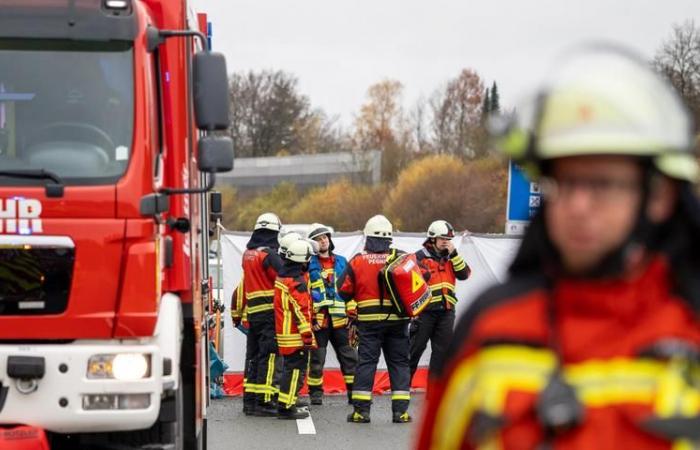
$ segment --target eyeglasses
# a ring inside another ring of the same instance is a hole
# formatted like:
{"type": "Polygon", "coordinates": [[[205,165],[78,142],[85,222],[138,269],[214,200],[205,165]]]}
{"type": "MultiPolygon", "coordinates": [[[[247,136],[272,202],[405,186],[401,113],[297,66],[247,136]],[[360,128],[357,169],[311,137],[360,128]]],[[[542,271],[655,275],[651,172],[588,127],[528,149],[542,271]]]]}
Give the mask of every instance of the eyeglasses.
{"type": "Polygon", "coordinates": [[[599,177],[542,177],[539,182],[540,191],[546,200],[551,202],[569,199],[575,191],[582,190],[589,194],[594,201],[614,203],[615,202],[629,200],[631,194],[638,193],[641,187],[641,182],[637,180],[599,177]]]}

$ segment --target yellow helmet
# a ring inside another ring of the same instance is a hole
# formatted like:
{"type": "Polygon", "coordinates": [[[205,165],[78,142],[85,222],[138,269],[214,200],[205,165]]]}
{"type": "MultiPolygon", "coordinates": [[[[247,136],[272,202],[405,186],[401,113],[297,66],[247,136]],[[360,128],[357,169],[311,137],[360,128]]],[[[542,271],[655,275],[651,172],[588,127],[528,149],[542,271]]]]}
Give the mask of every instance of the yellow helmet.
{"type": "Polygon", "coordinates": [[[624,50],[608,46],[590,46],[568,58],[553,74],[540,90],[534,100],[526,103],[503,126],[497,143],[507,155],[524,165],[531,175],[538,162],[561,157],[585,155],[628,155],[652,158],[658,170],[672,178],[694,182],[700,178],[700,171],[693,151],[694,141],[692,120],[681,100],[670,84],[658,74],[643,60],[624,50]]]}

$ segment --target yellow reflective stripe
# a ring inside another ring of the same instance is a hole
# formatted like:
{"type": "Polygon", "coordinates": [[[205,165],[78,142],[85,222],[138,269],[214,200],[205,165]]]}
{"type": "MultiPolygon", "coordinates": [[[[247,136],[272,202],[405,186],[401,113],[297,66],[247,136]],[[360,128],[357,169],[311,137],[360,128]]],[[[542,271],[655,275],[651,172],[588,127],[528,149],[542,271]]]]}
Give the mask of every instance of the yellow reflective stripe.
{"type": "Polygon", "coordinates": [[[361,309],[370,307],[375,306],[381,306],[381,301],[378,299],[366,299],[358,302],[357,303],[357,308],[361,309]]]}
{"type": "Polygon", "coordinates": [[[367,391],[357,391],[353,390],[351,394],[351,398],[354,400],[360,400],[371,401],[372,397],[372,393],[367,391]]]}
{"type": "Polygon", "coordinates": [[[328,299],[317,302],[314,303],[314,307],[317,311],[318,310],[324,307],[330,307],[333,305],[333,301],[331,300],[326,300],[328,299]]]}
{"type": "Polygon", "coordinates": [[[578,396],[585,405],[593,407],[600,407],[622,403],[652,403],[659,383],[659,376],[664,369],[664,362],[649,360],[631,360],[624,358],[615,358],[610,360],[600,361],[588,361],[583,363],[565,367],[564,372],[565,379],[576,388],[578,396]]]}
{"type": "Polygon", "coordinates": [[[399,391],[399,392],[392,393],[391,397],[392,401],[395,400],[410,400],[410,393],[408,392],[399,391]]]}
{"type": "Polygon", "coordinates": [[[358,319],[360,322],[371,321],[385,321],[383,320],[392,321],[408,320],[408,317],[400,317],[392,313],[390,314],[381,313],[379,314],[358,314],[358,319]]]}
{"type": "Polygon", "coordinates": [[[317,378],[309,376],[307,379],[307,384],[310,386],[318,386],[322,385],[323,381],[323,378],[321,377],[317,378]]]}
{"type": "Polygon", "coordinates": [[[289,408],[296,403],[296,395],[297,387],[299,376],[299,369],[294,369],[292,372],[292,376],[290,382],[289,392],[280,392],[278,396],[278,401],[285,404],[286,408],[289,408]]]}
{"type": "MultiPolygon", "coordinates": [[[[484,373],[508,376],[507,370],[518,369],[524,376],[520,383],[521,387],[542,388],[548,375],[555,366],[555,357],[550,351],[514,346],[495,346],[484,349],[475,355],[463,361],[457,366],[449,380],[436,414],[435,423],[431,444],[432,448],[455,449],[459,446],[474,412],[490,396],[496,395],[497,399],[490,399],[491,403],[499,403],[505,400],[505,396],[481,388],[477,384],[485,378],[484,373]]],[[[492,383],[491,390],[499,383],[492,383]]],[[[492,404],[490,410],[495,409],[492,404]]]]}
{"type": "Polygon", "coordinates": [[[265,311],[270,311],[274,309],[274,305],[272,304],[265,304],[253,307],[248,307],[248,314],[254,314],[265,311]]]}
{"type": "MultiPolygon", "coordinates": [[[[432,439],[433,446],[441,448],[456,448],[474,413],[478,410],[497,416],[502,415],[508,393],[514,391],[536,393],[543,389],[555,367],[555,357],[551,351],[515,346],[496,346],[483,349],[458,365],[448,383],[436,416],[436,427],[432,439]]],[[[660,417],[696,417],[700,412],[700,391],[687,383],[683,376],[683,368],[668,362],[650,359],[630,359],[621,357],[604,360],[592,360],[565,366],[563,372],[564,379],[576,390],[577,396],[586,407],[604,407],[622,404],[634,404],[653,405],[655,414],[660,417]]],[[[679,449],[685,444],[678,442],[679,449]]]]}
{"type": "Polygon", "coordinates": [[[440,290],[443,288],[447,288],[453,290],[455,289],[455,285],[451,283],[447,282],[442,282],[438,283],[430,284],[430,286],[431,290],[435,291],[436,290],[440,290]]]}
{"type": "Polygon", "coordinates": [[[466,264],[463,258],[459,255],[458,255],[453,258],[451,258],[451,261],[453,265],[453,270],[458,271],[463,270],[466,266],[466,264]]]}
{"type": "Polygon", "coordinates": [[[250,315],[266,311],[272,311],[275,307],[271,304],[263,304],[265,305],[261,305],[253,307],[249,307],[247,312],[249,316],[250,315]]]}
{"type": "Polygon", "coordinates": [[[334,328],[338,328],[347,325],[348,320],[346,320],[348,319],[344,317],[342,318],[334,318],[332,319],[332,323],[334,328]]]}
{"type": "Polygon", "coordinates": [[[253,299],[263,297],[273,297],[274,295],[274,290],[263,290],[259,291],[255,291],[247,293],[246,294],[246,298],[250,300],[251,299],[253,299]]]}
{"type": "Polygon", "coordinates": [[[275,354],[271,353],[268,358],[268,364],[265,385],[261,388],[265,389],[264,396],[264,401],[269,402],[274,392],[274,389],[272,385],[275,367],[275,354]]]}
{"type": "Polygon", "coordinates": [[[344,375],[344,381],[346,384],[350,384],[354,383],[354,375],[344,375]]]}
{"type": "Polygon", "coordinates": [[[345,304],[345,307],[346,311],[349,310],[353,310],[357,309],[357,303],[354,299],[350,299],[352,300],[348,300],[345,304]]]}

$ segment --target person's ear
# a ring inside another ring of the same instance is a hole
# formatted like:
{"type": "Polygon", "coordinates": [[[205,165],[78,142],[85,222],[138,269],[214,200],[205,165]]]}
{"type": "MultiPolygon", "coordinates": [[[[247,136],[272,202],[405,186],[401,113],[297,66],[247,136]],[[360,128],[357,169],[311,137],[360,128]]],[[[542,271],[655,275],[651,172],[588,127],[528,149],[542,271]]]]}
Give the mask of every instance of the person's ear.
{"type": "Polygon", "coordinates": [[[676,183],[667,177],[659,175],[654,177],[651,181],[649,200],[647,206],[647,217],[653,223],[661,223],[669,219],[672,215],[678,200],[678,191],[676,183]]]}

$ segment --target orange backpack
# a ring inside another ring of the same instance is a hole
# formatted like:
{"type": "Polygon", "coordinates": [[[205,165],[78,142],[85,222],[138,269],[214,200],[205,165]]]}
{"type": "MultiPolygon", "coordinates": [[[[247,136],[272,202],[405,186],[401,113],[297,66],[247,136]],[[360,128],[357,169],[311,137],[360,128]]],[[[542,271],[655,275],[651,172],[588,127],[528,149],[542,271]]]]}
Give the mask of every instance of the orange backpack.
{"type": "Polygon", "coordinates": [[[425,307],[427,307],[432,297],[431,291],[423,276],[414,253],[406,253],[398,254],[393,249],[385,267],[380,271],[380,289],[386,290],[394,308],[401,317],[417,317],[425,307]]]}

